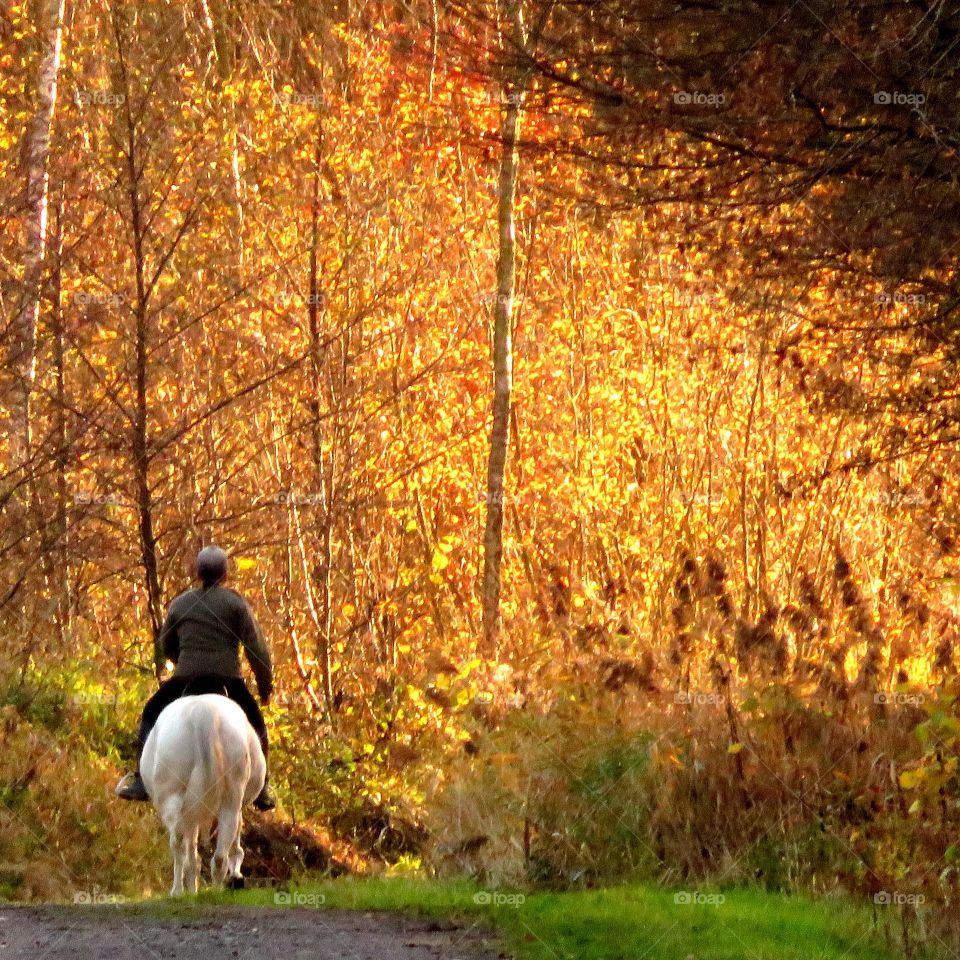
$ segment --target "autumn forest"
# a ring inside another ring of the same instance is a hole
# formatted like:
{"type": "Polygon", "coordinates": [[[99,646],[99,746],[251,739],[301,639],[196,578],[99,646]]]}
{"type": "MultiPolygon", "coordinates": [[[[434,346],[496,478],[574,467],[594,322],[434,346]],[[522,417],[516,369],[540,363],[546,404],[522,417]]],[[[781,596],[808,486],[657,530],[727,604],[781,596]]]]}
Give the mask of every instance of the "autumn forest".
{"type": "Polygon", "coordinates": [[[960,891],[960,566],[960,273],[960,14],[952,3],[601,0],[289,0],[30,0],[0,9],[0,559],[0,893],[17,900],[66,897],[82,873],[114,888],[164,883],[166,847],[153,818],[110,795],[130,759],[138,712],[168,668],[157,640],[169,600],[190,586],[197,549],[217,543],[230,554],[230,584],[249,600],[273,654],[277,682],[267,717],[273,778],[286,824],[309,833],[318,856],[354,872],[411,864],[436,876],[571,889],[628,881],[745,883],[776,891],[902,898],[878,921],[901,947],[923,937],[957,948],[960,928],[950,910],[960,891]]]}

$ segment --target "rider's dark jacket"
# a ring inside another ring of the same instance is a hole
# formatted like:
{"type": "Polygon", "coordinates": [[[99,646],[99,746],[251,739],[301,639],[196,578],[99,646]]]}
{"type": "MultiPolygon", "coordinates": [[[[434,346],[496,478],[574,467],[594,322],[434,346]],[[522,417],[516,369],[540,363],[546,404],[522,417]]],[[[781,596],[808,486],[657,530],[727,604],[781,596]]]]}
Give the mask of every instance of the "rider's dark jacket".
{"type": "Polygon", "coordinates": [[[238,650],[242,646],[255,677],[261,700],[268,698],[272,690],[272,662],[264,638],[248,604],[237,592],[219,585],[190,589],[177,596],[170,605],[160,636],[164,656],[176,664],[174,676],[187,677],[209,674],[231,677],[242,677],[238,650]]]}

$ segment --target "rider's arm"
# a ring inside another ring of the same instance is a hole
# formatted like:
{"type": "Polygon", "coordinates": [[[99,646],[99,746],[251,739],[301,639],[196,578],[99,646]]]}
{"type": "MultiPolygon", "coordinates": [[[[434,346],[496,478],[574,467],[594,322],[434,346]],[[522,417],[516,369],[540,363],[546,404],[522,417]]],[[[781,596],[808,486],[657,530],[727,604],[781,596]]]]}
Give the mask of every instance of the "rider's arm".
{"type": "Polygon", "coordinates": [[[179,656],[180,648],[180,643],[176,627],[176,622],[173,616],[172,606],[168,613],[160,633],[160,644],[165,658],[176,664],[179,656]]]}
{"type": "Polygon", "coordinates": [[[247,659],[255,676],[258,690],[261,701],[268,701],[272,691],[272,664],[270,654],[262,633],[248,604],[243,600],[239,632],[246,654],[247,659]]]}

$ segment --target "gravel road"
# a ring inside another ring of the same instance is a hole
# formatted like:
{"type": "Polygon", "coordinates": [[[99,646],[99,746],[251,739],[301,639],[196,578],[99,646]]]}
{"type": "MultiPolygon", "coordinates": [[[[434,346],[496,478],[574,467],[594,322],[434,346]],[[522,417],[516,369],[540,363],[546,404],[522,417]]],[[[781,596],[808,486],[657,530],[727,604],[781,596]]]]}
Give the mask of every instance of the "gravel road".
{"type": "Polygon", "coordinates": [[[213,906],[177,906],[170,911],[130,906],[8,906],[0,907],[0,959],[5,960],[156,960],[195,958],[201,960],[334,960],[495,960],[500,955],[490,932],[476,928],[388,914],[291,907],[274,909],[213,906]]]}

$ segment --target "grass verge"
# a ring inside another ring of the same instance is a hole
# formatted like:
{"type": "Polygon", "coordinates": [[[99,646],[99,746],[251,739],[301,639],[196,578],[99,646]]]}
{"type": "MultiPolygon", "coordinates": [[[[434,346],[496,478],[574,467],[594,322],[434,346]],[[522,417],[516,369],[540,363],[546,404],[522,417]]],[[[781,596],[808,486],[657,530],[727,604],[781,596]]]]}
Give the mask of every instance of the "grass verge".
{"type": "Polygon", "coordinates": [[[257,889],[238,892],[204,892],[194,901],[152,901],[161,909],[179,910],[189,905],[246,904],[264,906],[398,911],[479,924],[495,929],[514,956],[522,960],[688,960],[892,960],[903,955],[884,943],[870,909],[846,899],[816,899],[745,889],[689,894],[640,884],[579,892],[553,893],[484,890],[467,882],[443,883],[419,879],[391,878],[383,879],[347,879],[299,885],[287,891],[257,889]]]}

